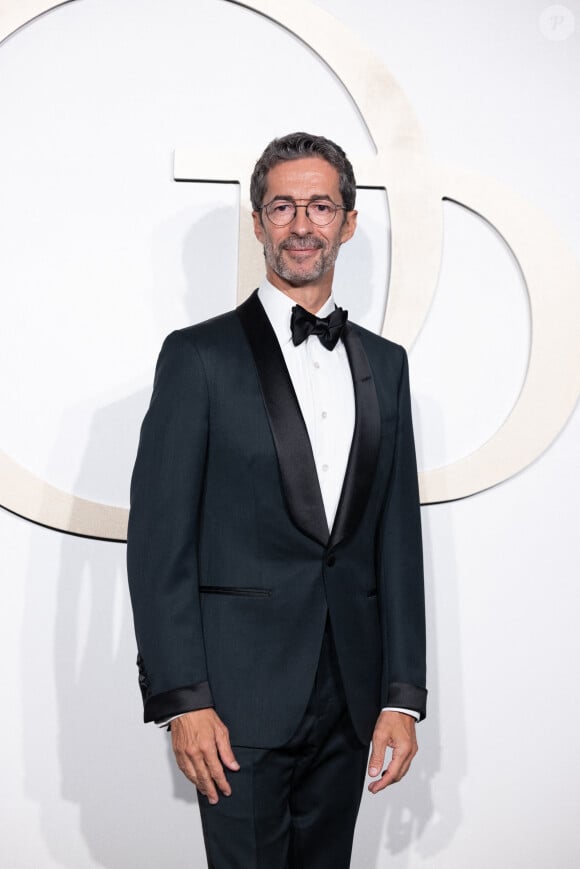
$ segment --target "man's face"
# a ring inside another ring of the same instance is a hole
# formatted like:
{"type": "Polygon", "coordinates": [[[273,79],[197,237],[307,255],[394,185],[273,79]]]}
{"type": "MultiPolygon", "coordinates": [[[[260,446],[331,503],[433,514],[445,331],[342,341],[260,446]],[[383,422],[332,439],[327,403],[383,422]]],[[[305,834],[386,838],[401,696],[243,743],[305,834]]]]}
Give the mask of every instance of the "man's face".
{"type": "MultiPolygon", "coordinates": [[[[307,217],[305,208],[298,208],[296,216],[290,224],[281,227],[274,225],[264,212],[253,212],[254,228],[257,239],[263,244],[268,276],[273,272],[293,287],[317,283],[326,273],[331,278],[334,265],[341,244],[351,238],[356,226],[356,211],[346,212],[339,210],[331,223],[324,226],[317,226],[307,217]]],[[[333,166],[320,157],[309,157],[279,163],[267,174],[267,189],[262,205],[278,197],[288,199],[303,205],[316,198],[327,198],[338,204],[343,204],[339,189],[339,173],[333,166]]]]}

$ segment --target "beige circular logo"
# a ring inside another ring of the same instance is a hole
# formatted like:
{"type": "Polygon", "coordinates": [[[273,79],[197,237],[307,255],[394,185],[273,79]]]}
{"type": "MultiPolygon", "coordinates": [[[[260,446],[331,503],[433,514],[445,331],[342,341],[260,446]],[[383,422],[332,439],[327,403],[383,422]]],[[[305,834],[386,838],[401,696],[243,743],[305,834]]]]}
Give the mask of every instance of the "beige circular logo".
{"type": "MultiPolygon", "coordinates": [[[[532,324],[531,350],[525,379],[520,395],[506,420],[492,437],[471,454],[442,468],[420,473],[421,501],[425,504],[464,498],[509,478],[533,462],[556,438],[574,409],[580,390],[580,266],[543,213],[492,178],[433,164],[426,151],[422,131],[403,92],[383,64],[339,22],[304,0],[247,0],[241,4],[290,31],[321,58],[343,84],[357,108],[377,149],[374,159],[353,160],[360,186],[388,189],[392,234],[392,262],[383,334],[409,348],[422,327],[435,291],[441,253],[443,199],[450,200],[479,214],[499,232],[518,261],[528,292],[532,324]]],[[[117,540],[125,539],[128,511],[83,499],[49,485],[0,452],[0,504],[31,521],[74,534],[117,540]]],[[[251,231],[248,183],[253,163],[251,155],[204,153],[176,148],[173,176],[178,180],[237,179],[243,192],[240,225],[239,300],[243,299],[264,268],[251,231]]],[[[19,0],[4,3],[0,19],[0,41],[40,14],[71,0],[19,0]]],[[[567,7],[552,6],[543,11],[539,27],[547,38],[563,39],[574,30],[574,19],[566,16],[567,7]]]]}

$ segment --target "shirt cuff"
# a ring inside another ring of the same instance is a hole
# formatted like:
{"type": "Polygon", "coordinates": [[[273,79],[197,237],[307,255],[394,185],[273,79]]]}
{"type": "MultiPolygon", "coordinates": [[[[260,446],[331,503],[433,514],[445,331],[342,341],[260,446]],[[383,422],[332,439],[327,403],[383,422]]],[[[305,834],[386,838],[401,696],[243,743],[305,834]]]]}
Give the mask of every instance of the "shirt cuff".
{"type": "Polygon", "coordinates": [[[382,711],[394,711],[409,715],[409,716],[413,717],[416,721],[420,721],[420,713],[414,710],[405,708],[396,707],[392,707],[383,707],[382,711]]]}
{"type": "Polygon", "coordinates": [[[160,728],[167,727],[170,723],[172,721],[178,718],[187,713],[180,713],[182,714],[175,715],[169,718],[162,720],[158,720],[154,722],[156,726],[160,728]]]}

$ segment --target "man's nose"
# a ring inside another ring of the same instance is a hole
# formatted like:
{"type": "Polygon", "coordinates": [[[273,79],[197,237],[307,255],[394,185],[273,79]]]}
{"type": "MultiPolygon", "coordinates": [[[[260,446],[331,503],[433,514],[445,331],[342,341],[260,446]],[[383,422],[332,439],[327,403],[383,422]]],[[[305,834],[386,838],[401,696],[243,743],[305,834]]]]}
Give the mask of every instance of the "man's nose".
{"type": "Polygon", "coordinates": [[[296,214],[292,222],[291,227],[293,232],[298,235],[305,235],[312,232],[313,226],[307,215],[305,206],[298,205],[296,208],[296,214]]]}

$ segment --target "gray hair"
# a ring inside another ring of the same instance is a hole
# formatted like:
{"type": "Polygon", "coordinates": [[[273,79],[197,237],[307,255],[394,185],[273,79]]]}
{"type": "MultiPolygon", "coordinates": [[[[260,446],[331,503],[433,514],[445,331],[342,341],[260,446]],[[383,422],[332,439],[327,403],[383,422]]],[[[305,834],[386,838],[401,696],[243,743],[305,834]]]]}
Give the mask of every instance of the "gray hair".
{"type": "Polygon", "coordinates": [[[253,210],[259,210],[262,205],[267,186],[267,176],[270,170],[281,162],[309,157],[319,157],[325,160],[337,170],[339,175],[339,188],[346,211],[354,210],[356,195],[356,183],[352,166],[343,149],[332,141],[324,137],[301,132],[296,132],[271,141],[255,165],[251,178],[250,191],[253,210]]]}

